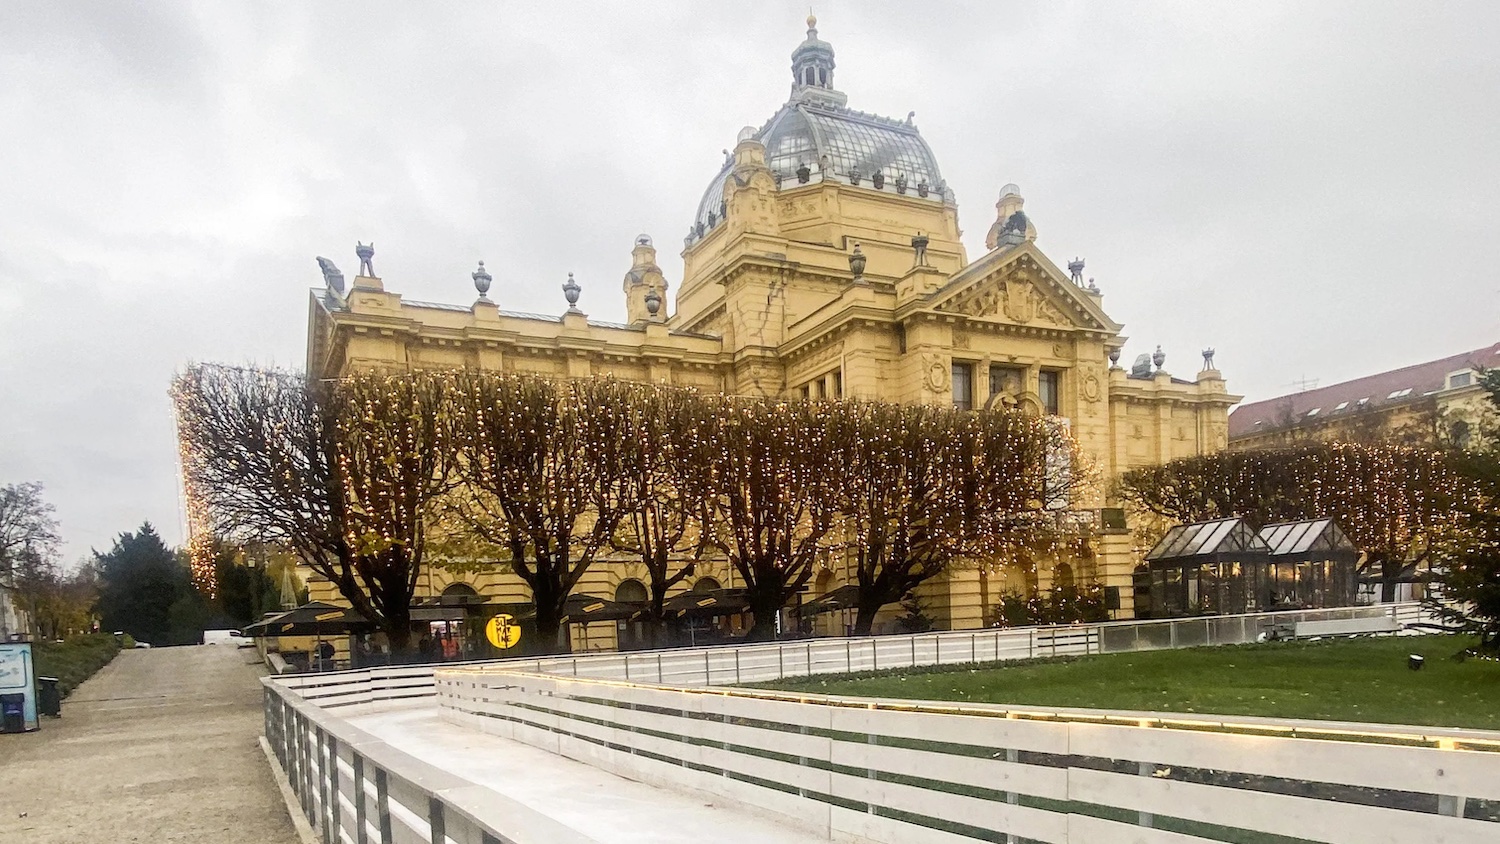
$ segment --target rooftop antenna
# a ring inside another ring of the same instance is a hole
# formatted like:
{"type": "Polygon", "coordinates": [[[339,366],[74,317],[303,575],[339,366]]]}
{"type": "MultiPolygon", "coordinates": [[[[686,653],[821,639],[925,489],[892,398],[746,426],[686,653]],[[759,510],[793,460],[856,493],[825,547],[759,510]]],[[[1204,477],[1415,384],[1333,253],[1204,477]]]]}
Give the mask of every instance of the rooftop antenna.
{"type": "Polygon", "coordinates": [[[1319,382],[1317,378],[1308,378],[1304,376],[1289,383],[1289,386],[1296,387],[1298,392],[1303,392],[1317,387],[1319,382]]]}

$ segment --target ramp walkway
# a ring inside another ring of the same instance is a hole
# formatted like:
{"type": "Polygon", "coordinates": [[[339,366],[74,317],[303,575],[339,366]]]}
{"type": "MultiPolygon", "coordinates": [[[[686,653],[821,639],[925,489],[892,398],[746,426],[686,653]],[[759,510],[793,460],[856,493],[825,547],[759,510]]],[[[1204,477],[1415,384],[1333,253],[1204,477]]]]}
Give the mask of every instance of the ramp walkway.
{"type": "Polygon", "coordinates": [[[295,844],[299,839],[257,740],[263,728],[262,688],[254,652],[223,645],[202,645],[123,652],[64,701],[62,719],[43,718],[39,732],[0,735],[0,841],[4,844],[78,844],[86,841],[241,844],[295,844]]]}

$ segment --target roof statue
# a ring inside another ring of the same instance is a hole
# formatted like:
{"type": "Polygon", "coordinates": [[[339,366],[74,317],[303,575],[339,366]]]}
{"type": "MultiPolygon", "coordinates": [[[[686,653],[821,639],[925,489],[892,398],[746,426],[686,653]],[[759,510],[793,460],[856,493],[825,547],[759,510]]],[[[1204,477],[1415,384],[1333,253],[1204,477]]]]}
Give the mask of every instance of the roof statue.
{"type": "Polygon", "coordinates": [[[360,270],[359,275],[366,277],[373,278],[377,277],[374,271],[372,262],[374,253],[373,242],[369,244],[364,244],[357,241],[356,254],[360,261],[360,270]]]}
{"type": "Polygon", "coordinates": [[[322,272],[326,286],[338,294],[342,295],[345,289],[344,276],[331,260],[320,256],[316,260],[322,272]]]}

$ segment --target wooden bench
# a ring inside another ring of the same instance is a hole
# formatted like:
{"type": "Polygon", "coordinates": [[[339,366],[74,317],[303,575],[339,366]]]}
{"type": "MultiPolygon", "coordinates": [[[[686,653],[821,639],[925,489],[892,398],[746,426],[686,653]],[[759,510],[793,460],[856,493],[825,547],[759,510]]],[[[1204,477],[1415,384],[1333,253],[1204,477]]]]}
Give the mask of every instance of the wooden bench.
{"type": "Polygon", "coordinates": [[[1292,639],[1325,636],[1396,633],[1403,628],[1393,617],[1383,615],[1374,617],[1298,621],[1277,625],[1271,629],[1274,637],[1292,639]]]}

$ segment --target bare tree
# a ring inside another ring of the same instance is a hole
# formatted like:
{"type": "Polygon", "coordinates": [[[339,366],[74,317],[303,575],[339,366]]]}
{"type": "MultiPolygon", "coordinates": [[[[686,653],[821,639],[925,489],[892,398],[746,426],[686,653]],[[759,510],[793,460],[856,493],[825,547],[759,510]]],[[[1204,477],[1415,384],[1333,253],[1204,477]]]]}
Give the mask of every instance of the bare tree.
{"type": "Polygon", "coordinates": [[[613,474],[617,489],[610,493],[623,511],[622,523],[610,542],[614,550],[639,559],[647,571],[649,602],[646,614],[654,644],[660,644],[664,623],[664,604],[668,591],[693,574],[707,548],[701,524],[697,520],[706,491],[704,476],[694,470],[690,457],[690,443],[698,428],[705,423],[703,401],[691,391],[663,386],[637,386],[629,388],[620,406],[626,411],[624,435],[621,441],[624,470],[613,474]]]}
{"type": "Polygon", "coordinates": [[[840,405],[836,427],[849,461],[841,468],[838,501],[843,524],[854,550],[858,590],[855,634],[867,635],[880,608],[900,600],[922,583],[943,573],[959,561],[997,555],[1029,545],[1057,521],[1052,516],[1066,506],[1074,483],[1080,476],[1071,442],[1056,426],[1043,419],[1015,413],[969,413],[942,407],[864,403],[840,405]]]}
{"type": "Polygon", "coordinates": [[[437,396],[413,386],[375,401],[375,380],[358,380],[340,397],[332,384],[311,382],[300,375],[278,371],[196,364],[179,375],[172,386],[191,521],[231,540],[267,542],[289,548],[313,571],[330,581],[356,610],[381,626],[395,652],[408,649],[410,589],[420,565],[420,545],[413,546],[411,526],[397,521],[416,518],[434,482],[413,468],[409,449],[427,450],[440,441],[411,415],[436,406],[437,396]],[[340,409],[352,414],[357,407],[386,416],[402,412],[403,419],[348,419],[342,435],[354,438],[341,444],[340,409]],[[398,475],[414,485],[399,493],[387,487],[398,475]],[[402,437],[383,444],[377,440],[390,434],[402,437]],[[371,465],[389,459],[397,465],[388,467],[371,465]]]}
{"type": "Polygon", "coordinates": [[[18,562],[21,554],[26,551],[46,559],[55,556],[61,541],[53,506],[43,498],[43,485],[34,481],[0,486],[0,576],[9,573],[18,562]]]}
{"type": "Polygon", "coordinates": [[[507,551],[506,563],[532,590],[541,649],[550,652],[563,646],[559,636],[567,599],[583,574],[609,544],[624,514],[619,495],[628,416],[625,386],[604,378],[556,383],[533,376],[470,372],[457,376],[458,466],[465,486],[452,496],[453,511],[483,540],[507,551]]]}
{"type": "Polygon", "coordinates": [[[452,427],[452,381],[447,376],[419,373],[395,376],[359,374],[334,385],[334,416],[337,426],[336,450],[345,503],[344,539],[353,554],[353,573],[376,618],[381,619],[394,650],[407,650],[410,636],[410,608],[423,567],[428,529],[438,502],[450,488],[453,448],[449,439],[452,427]]]}
{"type": "Polygon", "coordinates": [[[1181,459],[1163,465],[1132,470],[1120,478],[1120,497],[1141,509],[1185,523],[1240,515],[1256,525],[1332,516],[1367,557],[1360,571],[1377,573],[1385,602],[1394,600],[1396,585],[1428,561],[1435,539],[1455,526],[1459,504],[1466,495],[1464,484],[1444,454],[1435,450],[1392,445],[1334,443],[1285,449],[1226,452],[1181,459]]]}
{"type": "Polygon", "coordinates": [[[704,399],[704,421],[688,442],[693,470],[707,482],[698,520],[708,528],[704,537],[724,554],[744,581],[755,622],[749,636],[757,641],[774,638],[776,615],[811,577],[815,561],[835,523],[838,473],[846,461],[845,444],[833,437],[833,404],[740,400],[718,397],[704,399]]]}

